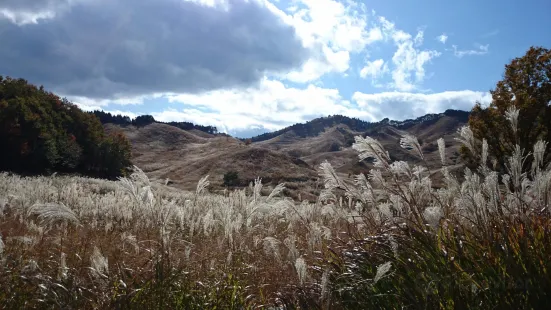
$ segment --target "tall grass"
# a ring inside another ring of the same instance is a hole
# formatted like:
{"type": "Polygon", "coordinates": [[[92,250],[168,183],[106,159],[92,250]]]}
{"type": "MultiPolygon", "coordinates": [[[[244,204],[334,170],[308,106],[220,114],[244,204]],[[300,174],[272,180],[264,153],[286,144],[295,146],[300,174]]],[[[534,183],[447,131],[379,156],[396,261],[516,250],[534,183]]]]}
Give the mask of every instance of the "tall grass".
{"type": "MultiPolygon", "coordinates": [[[[476,141],[467,126],[459,130],[458,137],[478,158],[480,166],[475,172],[466,168],[462,177],[452,175],[446,167],[445,142],[438,139],[441,167],[432,167],[427,164],[421,147],[415,136],[405,135],[399,144],[419,156],[420,165],[394,161],[380,143],[369,137],[356,137],[353,147],[359,154],[359,159],[375,158],[375,166],[369,173],[342,180],[327,161],[319,167],[325,188],[316,203],[296,202],[282,196],[285,184],[276,185],[269,195],[262,195],[263,184],[259,178],[248,187],[222,196],[209,193],[208,176],[200,180],[194,192],[182,192],[152,181],[136,166],[131,176],[116,182],[76,177],[23,177],[7,174],[0,174],[0,306],[7,309],[29,308],[250,309],[265,308],[300,309],[535,309],[544,307],[550,299],[551,220],[548,207],[551,199],[551,167],[545,160],[545,142],[539,141],[532,150],[512,149],[505,175],[493,170],[486,141],[476,141]],[[443,175],[445,186],[437,189],[432,186],[432,177],[437,171],[443,175]],[[529,155],[533,160],[533,166],[522,169],[529,155]]],[[[507,115],[514,127],[519,112],[511,110],[507,115]]]]}
{"type": "MultiPolygon", "coordinates": [[[[377,232],[361,233],[353,240],[328,249],[325,259],[330,271],[334,303],[345,308],[386,309],[408,308],[421,309],[542,309],[551,301],[551,278],[549,272],[551,265],[551,221],[549,208],[551,188],[551,165],[544,161],[545,142],[539,140],[532,150],[521,150],[517,145],[511,150],[506,174],[500,174],[489,167],[490,159],[486,140],[476,142],[468,126],[459,130],[459,140],[473,152],[481,150],[480,154],[472,153],[479,158],[480,165],[476,172],[466,168],[461,182],[449,173],[445,160],[445,146],[442,140],[438,142],[442,165],[439,169],[445,179],[445,187],[438,189],[432,188],[430,174],[432,168],[425,165],[412,166],[404,162],[391,162],[384,148],[374,139],[357,137],[354,145],[361,159],[369,157],[376,159],[375,169],[367,176],[358,176],[354,183],[347,183],[330,172],[330,166],[325,165],[326,191],[323,195],[330,204],[338,200],[336,193],[340,188],[342,195],[356,201],[358,208],[366,211],[357,219],[370,227],[377,227],[377,232]],[[523,170],[524,164],[530,156],[534,160],[531,168],[523,170]]],[[[424,157],[416,138],[405,135],[400,144],[415,153],[423,163],[424,157]]],[[[518,110],[509,110],[506,117],[515,129],[518,110]]]]}

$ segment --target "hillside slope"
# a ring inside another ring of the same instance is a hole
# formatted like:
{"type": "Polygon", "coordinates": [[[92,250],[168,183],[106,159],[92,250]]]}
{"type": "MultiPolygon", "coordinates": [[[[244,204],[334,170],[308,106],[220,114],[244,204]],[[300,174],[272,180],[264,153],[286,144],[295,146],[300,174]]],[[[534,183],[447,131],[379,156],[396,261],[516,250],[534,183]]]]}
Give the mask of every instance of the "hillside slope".
{"type": "Polygon", "coordinates": [[[429,114],[417,119],[398,122],[386,119],[375,123],[369,123],[339,116],[322,118],[303,124],[294,125],[273,133],[267,134],[251,139],[257,141],[247,146],[243,141],[227,136],[210,134],[196,130],[186,130],[160,123],[154,123],[141,127],[106,124],[106,129],[121,129],[131,142],[134,163],[145,171],[150,178],[162,181],[168,178],[175,187],[192,190],[202,176],[208,175],[215,190],[223,189],[223,175],[231,170],[239,173],[239,186],[245,186],[257,177],[263,178],[263,184],[286,182],[289,189],[286,193],[296,199],[299,195],[306,199],[313,198],[322,185],[317,182],[318,178],[317,169],[322,162],[326,160],[332,164],[338,173],[345,177],[350,174],[367,173],[373,166],[367,161],[359,162],[356,151],[351,148],[355,135],[370,136],[379,140],[389,152],[393,160],[420,161],[413,153],[400,147],[399,140],[405,134],[412,134],[417,136],[425,152],[427,165],[432,168],[440,168],[440,158],[436,141],[440,137],[445,138],[447,163],[457,170],[463,167],[458,160],[459,143],[455,140],[457,129],[468,121],[468,113],[460,111],[447,111],[441,114],[429,114]]]}
{"type": "MultiPolygon", "coordinates": [[[[399,140],[405,134],[411,134],[417,136],[426,154],[426,158],[429,166],[438,167],[440,162],[440,158],[436,141],[441,137],[445,140],[447,149],[446,154],[448,164],[458,164],[458,157],[459,143],[455,140],[457,129],[466,124],[468,120],[468,112],[449,110],[440,114],[429,114],[414,120],[392,121],[387,119],[374,123],[362,123],[355,128],[347,125],[341,124],[334,125],[334,120],[330,118],[321,118],[328,126],[316,136],[310,137],[296,132],[293,126],[280,130],[281,134],[266,140],[252,143],[253,145],[283,152],[303,160],[313,167],[317,167],[321,163],[327,159],[340,173],[356,173],[368,171],[372,166],[364,162],[359,163],[357,159],[357,152],[351,148],[355,136],[359,135],[372,137],[380,141],[389,152],[392,158],[396,160],[404,160],[412,162],[420,161],[415,155],[399,146],[399,140]]],[[[301,128],[307,127],[309,123],[301,124],[301,128]]],[[[320,118],[315,123],[320,124],[320,118]]]]}
{"type": "Polygon", "coordinates": [[[246,186],[257,177],[263,178],[263,183],[292,182],[301,184],[287,193],[291,195],[307,197],[313,194],[308,190],[317,179],[317,172],[306,163],[298,158],[294,158],[284,153],[252,145],[248,145],[237,139],[225,136],[198,134],[192,130],[188,131],[164,124],[154,123],[143,127],[127,126],[122,127],[111,124],[105,124],[107,130],[121,129],[132,144],[133,162],[145,172],[152,179],[161,182],[168,178],[173,186],[184,189],[193,190],[201,177],[208,175],[214,190],[219,190],[223,188],[223,175],[231,170],[239,173],[239,186],[246,186]]]}

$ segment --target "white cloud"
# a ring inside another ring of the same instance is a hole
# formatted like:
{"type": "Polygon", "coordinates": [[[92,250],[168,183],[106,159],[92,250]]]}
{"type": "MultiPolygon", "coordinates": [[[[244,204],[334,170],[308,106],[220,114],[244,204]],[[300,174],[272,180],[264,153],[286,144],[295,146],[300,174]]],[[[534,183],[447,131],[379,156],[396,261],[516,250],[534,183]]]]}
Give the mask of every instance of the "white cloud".
{"type": "Polygon", "coordinates": [[[416,89],[418,85],[424,81],[425,77],[425,70],[424,66],[429,63],[434,58],[438,57],[442,54],[435,50],[422,50],[415,48],[423,42],[423,32],[419,31],[413,40],[412,36],[400,30],[396,30],[393,24],[388,30],[393,39],[397,49],[392,58],[392,62],[394,66],[392,73],[393,82],[392,86],[396,89],[402,91],[411,91],[416,89]]]}
{"type": "Polygon", "coordinates": [[[286,22],[294,26],[298,35],[302,39],[304,46],[312,50],[312,57],[299,68],[284,76],[289,80],[295,82],[304,83],[313,81],[328,73],[337,73],[344,74],[349,68],[351,53],[358,53],[364,50],[366,46],[383,39],[382,31],[376,27],[369,28],[368,18],[365,8],[361,5],[352,1],[342,2],[334,0],[297,0],[292,2],[292,9],[288,9],[289,15],[280,10],[279,13],[286,22]]]}
{"type": "Polygon", "coordinates": [[[153,93],[155,94],[137,96],[125,97],[119,97],[112,99],[96,99],[80,96],[61,96],[66,98],[70,101],[80,106],[85,107],[96,107],[98,108],[105,107],[111,104],[122,105],[143,105],[144,101],[163,97],[165,95],[161,93],[153,93]]]}
{"type": "Polygon", "coordinates": [[[436,41],[437,40],[443,44],[445,44],[448,38],[449,37],[445,34],[441,34],[440,36],[436,37],[436,41]]]}
{"type": "Polygon", "coordinates": [[[366,115],[353,107],[350,102],[342,97],[337,89],[323,88],[311,84],[302,89],[287,87],[280,81],[264,79],[258,87],[252,87],[245,90],[238,89],[214,91],[198,95],[181,94],[168,96],[169,102],[179,102],[196,109],[207,110],[211,118],[227,120],[225,126],[231,129],[241,129],[256,126],[272,127],[277,126],[282,127],[295,123],[307,121],[315,117],[332,114],[355,115],[366,115]]]}
{"type": "Polygon", "coordinates": [[[357,103],[359,109],[371,116],[372,120],[379,120],[386,117],[396,120],[401,120],[409,118],[415,118],[430,113],[441,113],[447,109],[470,110],[476,102],[487,103],[491,102],[491,95],[486,92],[479,92],[467,90],[461,91],[449,91],[438,93],[429,94],[402,92],[389,92],[373,94],[367,94],[359,92],[355,92],[352,97],[353,101],[357,103]]]}
{"type": "Polygon", "coordinates": [[[250,88],[244,91],[234,90],[213,91],[208,93],[197,95],[171,95],[167,97],[170,102],[183,104],[181,109],[175,108],[151,114],[157,119],[164,121],[189,121],[205,125],[212,125],[218,127],[220,131],[232,133],[248,131],[260,128],[271,131],[279,129],[296,123],[305,122],[317,117],[338,114],[355,117],[369,121],[378,121],[386,117],[397,120],[419,117],[428,113],[440,113],[448,109],[470,110],[476,102],[488,103],[492,100],[489,93],[466,90],[460,91],[452,91],[430,94],[403,92],[388,92],[373,94],[355,92],[350,101],[343,98],[337,89],[323,88],[311,85],[303,89],[287,87],[279,81],[265,79],[258,88],[250,88]]]}
{"type": "Polygon", "coordinates": [[[379,59],[372,61],[368,61],[365,66],[361,69],[360,74],[362,78],[370,77],[374,80],[376,80],[382,75],[388,72],[388,66],[384,61],[383,59],[379,59]]]}
{"type": "Polygon", "coordinates": [[[478,49],[464,50],[459,50],[457,46],[458,45],[452,45],[453,51],[455,56],[459,58],[462,58],[463,56],[478,55],[484,55],[488,53],[489,49],[489,44],[485,44],[487,45],[478,45],[478,49]]]}

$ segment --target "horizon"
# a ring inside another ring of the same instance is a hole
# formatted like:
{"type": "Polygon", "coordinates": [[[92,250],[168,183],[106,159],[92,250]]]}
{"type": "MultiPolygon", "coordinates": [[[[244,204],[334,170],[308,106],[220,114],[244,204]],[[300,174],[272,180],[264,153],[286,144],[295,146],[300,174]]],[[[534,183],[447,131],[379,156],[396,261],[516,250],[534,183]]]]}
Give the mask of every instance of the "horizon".
{"type": "Polygon", "coordinates": [[[31,1],[7,0],[0,4],[0,39],[3,43],[0,53],[0,75],[23,78],[68,99],[86,111],[99,110],[134,117],[147,114],[162,122],[183,121],[212,126],[234,137],[251,137],[328,115],[342,115],[372,122],[387,118],[399,121],[452,109],[470,111],[476,101],[486,104],[492,100],[489,92],[501,78],[505,65],[514,58],[523,56],[530,46],[551,46],[551,39],[544,30],[551,28],[551,23],[545,12],[551,11],[551,3],[539,0],[531,0],[521,3],[511,0],[481,2],[469,0],[458,3],[444,3],[434,0],[392,2],[375,0],[365,2],[350,0],[95,0],[55,0],[38,3],[31,1]]]}
{"type": "MultiPolygon", "coordinates": [[[[229,134],[228,135],[234,138],[241,139],[245,139],[254,138],[267,133],[273,133],[298,124],[305,124],[321,118],[329,118],[337,116],[342,116],[354,119],[354,118],[359,119],[359,118],[340,115],[336,114],[336,115],[319,116],[315,118],[299,123],[292,124],[283,128],[276,130],[263,132],[259,134],[252,136],[237,136],[229,134]]],[[[447,110],[437,113],[428,113],[424,115],[415,118],[398,120],[394,119],[385,118],[375,121],[364,121],[370,123],[376,123],[381,122],[386,119],[392,122],[401,122],[409,120],[415,120],[425,116],[431,114],[439,115],[451,110],[452,111],[459,111],[467,113],[470,113],[470,111],[454,109],[445,109],[447,110]]],[[[148,114],[141,114],[129,118],[132,120],[139,116],[152,115],[148,114]]],[[[98,110],[103,112],[112,114],[112,116],[120,115],[122,114],[113,114],[108,111],[98,110]]],[[[168,123],[161,120],[155,119],[155,122],[168,123]]],[[[207,125],[196,123],[192,123],[195,125],[200,125],[205,126],[207,125]]],[[[224,133],[219,131],[218,133],[224,133]]],[[[93,111],[98,111],[97,109],[93,111]]]]}

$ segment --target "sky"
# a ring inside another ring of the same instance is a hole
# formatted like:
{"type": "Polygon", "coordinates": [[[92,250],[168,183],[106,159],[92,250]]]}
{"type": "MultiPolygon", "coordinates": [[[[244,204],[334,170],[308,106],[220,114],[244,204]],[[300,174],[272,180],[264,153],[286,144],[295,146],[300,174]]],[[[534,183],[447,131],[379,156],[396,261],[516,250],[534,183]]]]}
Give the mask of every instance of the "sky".
{"type": "Polygon", "coordinates": [[[150,114],[160,121],[183,121],[215,126],[221,131],[239,137],[248,137],[324,116],[339,114],[376,122],[386,117],[401,120],[452,109],[470,110],[477,101],[487,105],[491,100],[490,91],[501,78],[506,64],[516,57],[520,57],[532,46],[551,47],[551,1],[545,0],[472,0],[452,1],[430,0],[125,0],[1,0],[0,5],[0,75],[26,79],[72,101],[85,110],[101,110],[131,116],[150,114]]]}

